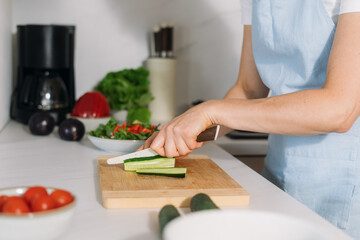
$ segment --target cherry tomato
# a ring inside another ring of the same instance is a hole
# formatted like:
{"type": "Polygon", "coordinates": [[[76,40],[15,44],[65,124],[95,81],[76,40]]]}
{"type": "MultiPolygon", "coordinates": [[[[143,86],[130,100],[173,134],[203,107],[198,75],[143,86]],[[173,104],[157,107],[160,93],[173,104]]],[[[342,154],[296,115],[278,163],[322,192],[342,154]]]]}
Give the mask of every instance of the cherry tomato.
{"type": "Polygon", "coordinates": [[[31,203],[31,209],[33,212],[44,211],[50,210],[56,208],[56,202],[53,198],[48,195],[42,195],[34,199],[33,200],[31,203]]]}
{"type": "Polygon", "coordinates": [[[30,208],[29,207],[24,199],[18,196],[10,196],[5,202],[3,205],[2,212],[5,213],[10,213],[19,215],[20,214],[28,213],[30,212],[30,208]]]}
{"type": "Polygon", "coordinates": [[[57,207],[60,207],[68,204],[72,202],[74,198],[73,197],[69,192],[63,190],[57,189],[58,190],[54,190],[50,195],[55,201],[57,203],[57,207]]]}
{"type": "Polygon", "coordinates": [[[1,195],[0,198],[0,213],[2,210],[3,205],[8,198],[9,197],[5,195],[1,195]]]}
{"type": "Polygon", "coordinates": [[[28,188],[26,192],[24,193],[23,197],[28,204],[30,205],[33,200],[38,197],[44,195],[48,195],[46,189],[43,187],[39,186],[36,186],[28,188]]]}

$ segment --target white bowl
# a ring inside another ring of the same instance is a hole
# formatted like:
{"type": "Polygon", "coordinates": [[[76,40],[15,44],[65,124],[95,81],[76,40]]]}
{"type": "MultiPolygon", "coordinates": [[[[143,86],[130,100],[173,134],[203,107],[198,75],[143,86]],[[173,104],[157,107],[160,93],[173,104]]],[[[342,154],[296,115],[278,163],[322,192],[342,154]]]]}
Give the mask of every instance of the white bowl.
{"type": "Polygon", "coordinates": [[[97,147],[107,152],[121,154],[125,154],[130,153],[135,151],[145,143],[145,140],[127,140],[107,139],[101,138],[88,135],[89,140],[97,147]]]}
{"type": "Polygon", "coordinates": [[[283,240],[335,240],[337,237],[320,228],[316,224],[299,219],[290,216],[267,212],[263,212],[247,210],[210,210],[187,214],[173,220],[165,227],[163,235],[163,240],[174,240],[193,239],[200,240],[204,239],[208,240],[235,239],[258,240],[270,239],[283,240]]]}
{"type": "Polygon", "coordinates": [[[100,124],[104,124],[105,125],[110,119],[110,117],[96,118],[84,118],[71,116],[71,118],[72,118],[76,119],[80,121],[84,124],[85,128],[85,132],[90,132],[88,131],[95,130],[100,124]]]}
{"type": "MultiPolygon", "coordinates": [[[[13,240],[47,240],[58,239],[66,230],[71,223],[71,219],[74,213],[75,205],[75,200],[71,203],[62,207],[42,212],[30,213],[21,215],[1,214],[0,212],[0,239],[13,240]]],[[[13,195],[22,196],[29,187],[14,187],[12,188],[0,189],[0,195],[4,195],[13,196],[13,195]]],[[[49,194],[56,188],[47,188],[49,194]]]]}

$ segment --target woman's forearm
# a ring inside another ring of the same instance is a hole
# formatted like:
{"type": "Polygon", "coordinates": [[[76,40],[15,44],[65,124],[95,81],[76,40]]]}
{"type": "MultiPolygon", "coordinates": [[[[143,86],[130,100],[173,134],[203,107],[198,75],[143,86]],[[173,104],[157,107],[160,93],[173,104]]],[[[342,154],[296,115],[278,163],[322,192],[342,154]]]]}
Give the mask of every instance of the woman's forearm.
{"type": "MultiPolygon", "coordinates": [[[[268,93],[268,89],[263,87],[259,87],[257,92],[251,89],[253,88],[244,88],[243,83],[242,85],[238,84],[232,88],[230,89],[224,98],[225,99],[240,99],[244,100],[257,98],[259,95],[262,96],[266,96],[268,93]]],[[[220,129],[219,136],[220,137],[225,135],[233,130],[233,128],[227,127],[223,125],[222,125],[220,129]]]]}
{"type": "Polygon", "coordinates": [[[230,128],[251,131],[290,135],[304,135],[319,134],[333,132],[345,132],[350,128],[359,114],[356,106],[350,102],[346,102],[339,96],[334,96],[334,93],[325,89],[311,89],[274,97],[250,100],[236,99],[227,99],[210,101],[208,104],[209,112],[213,113],[210,117],[213,123],[223,125],[230,128]]]}
{"type": "MultiPolygon", "coordinates": [[[[228,91],[224,98],[225,99],[244,99],[242,100],[247,99],[247,97],[245,92],[243,88],[237,84],[228,91]]],[[[219,132],[218,136],[221,137],[227,134],[233,130],[233,128],[227,127],[223,125],[222,125],[219,132]]]]}

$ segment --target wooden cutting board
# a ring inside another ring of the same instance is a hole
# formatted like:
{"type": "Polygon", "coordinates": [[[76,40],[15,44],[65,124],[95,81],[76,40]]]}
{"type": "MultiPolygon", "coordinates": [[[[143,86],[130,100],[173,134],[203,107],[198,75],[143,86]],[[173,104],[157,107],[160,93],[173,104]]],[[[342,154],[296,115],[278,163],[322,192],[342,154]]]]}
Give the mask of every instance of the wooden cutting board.
{"type": "Polygon", "coordinates": [[[116,209],[125,208],[158,208],[168,204],[172,204],[177,207],[189,207],[191,197],[200,192],[208,194],[218,206],[244,206],[249,204],[250,196],[245,190],[207,156],[203,155],[190,155],[185,158],[176,160],[176,167],[187,167],[186,178],[175,178],[162,176],[148,175],[139,175],[134,172],[125,172],[123,164],[113,165],[108,165],[106,160],[112,156],[98,156],[98,167],[103,206],[106,208],[116,209]]]}

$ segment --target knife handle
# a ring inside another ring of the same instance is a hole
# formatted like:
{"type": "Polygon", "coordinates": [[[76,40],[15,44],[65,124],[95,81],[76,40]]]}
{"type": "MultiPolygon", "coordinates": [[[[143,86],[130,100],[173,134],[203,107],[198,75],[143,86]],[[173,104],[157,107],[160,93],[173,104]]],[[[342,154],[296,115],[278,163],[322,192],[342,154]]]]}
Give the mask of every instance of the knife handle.
{"type": "Polygon", "coordinates": [[[213,141],[217,139],[220,128],[220,125],[216,125],[208,128],[204,131],[199,134],[197,138],[197,142],[200,142],[213,141]]]}

